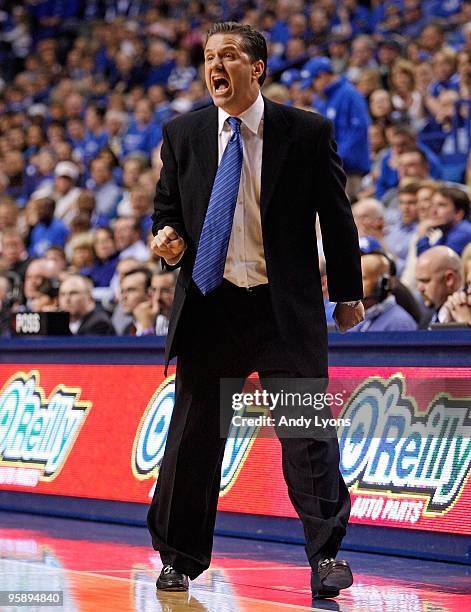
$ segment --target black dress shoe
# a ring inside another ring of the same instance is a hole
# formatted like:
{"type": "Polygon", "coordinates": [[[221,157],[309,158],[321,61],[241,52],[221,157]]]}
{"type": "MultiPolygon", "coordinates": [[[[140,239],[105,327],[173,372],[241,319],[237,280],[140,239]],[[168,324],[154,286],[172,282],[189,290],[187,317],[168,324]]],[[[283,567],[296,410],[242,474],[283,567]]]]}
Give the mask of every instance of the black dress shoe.
{"type": "Polygon", "coordinates": [[[156,589],[168,591],[188,591],[189,585],[188,576],[175,570],[171,565],[165,565],[162,569],[156,583],[156,589]]]}
{"type": "Polygon", "coordinates": [[[314,598],[330,598],[338,596],[341,589],[349,588],[353,583],[353,576],[348,562],[343,560],[336,560],[329,557],[318,562],[318,578],[313,575],[311,579],[312,594],[314,598]],[[320,579],[320,587],[317,585],[320,579]]]}
{"type": "Polygon", "coordinates": [[[340,605],[333,599],[313,597],[312,602],[312,607],[318,610],[327,610],[340,611],[340,605]]]}

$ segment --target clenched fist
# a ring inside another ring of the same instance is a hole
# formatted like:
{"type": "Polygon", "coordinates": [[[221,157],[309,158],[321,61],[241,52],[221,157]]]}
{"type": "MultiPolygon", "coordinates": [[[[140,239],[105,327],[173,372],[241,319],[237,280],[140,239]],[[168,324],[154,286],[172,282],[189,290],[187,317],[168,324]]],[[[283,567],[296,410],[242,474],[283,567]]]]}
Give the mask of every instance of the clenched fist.
{"type": "Polygon", "coordinates": [[[164,228],[158,231],[151,244],[151,249],[153,254],[162,258],[170,265],[176,264],[180,259],[186,248],[185,242],[171,226],[165,226],[164,228]]]}

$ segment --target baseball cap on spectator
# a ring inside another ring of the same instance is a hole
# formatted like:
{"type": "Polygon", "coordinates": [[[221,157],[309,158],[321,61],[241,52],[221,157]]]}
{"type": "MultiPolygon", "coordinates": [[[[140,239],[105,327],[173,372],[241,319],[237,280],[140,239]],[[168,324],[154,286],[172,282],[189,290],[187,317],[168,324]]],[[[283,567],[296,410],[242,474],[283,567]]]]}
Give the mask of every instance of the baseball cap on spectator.
{"type": "Polygon", "coordinates": [[[384,253],[384,249],[380,243],[377,239],[371,236],[363,236],[359,238],[359,244],[361,255],[364,255],[372,253],[384,253]]]}
{"type": "Polygon", "coordinates": [[[290,69],[283,71],[280,78],[280,82],[284,85],[289,87],[295,82],[301,80],[301,71],[296,69],[290,69]]]}
{"type": "Polygon", "coordinates": [[[306,89],[310,87],[313,80],[323,73],[335,73],[330,59],[322,56],[316,56],[318,57],[311,58],[303,67],[301,71],[301,89],[306,89]]]}
{"type": "Polygon", "coordinates": [[[62,161],[64,162],[60,162],[56,165],[54,173],[56,177],[69,177],[73,182],[77,181],[79,175],[79,171],[77,167],[74,163],[66,161],[62,161]]]}

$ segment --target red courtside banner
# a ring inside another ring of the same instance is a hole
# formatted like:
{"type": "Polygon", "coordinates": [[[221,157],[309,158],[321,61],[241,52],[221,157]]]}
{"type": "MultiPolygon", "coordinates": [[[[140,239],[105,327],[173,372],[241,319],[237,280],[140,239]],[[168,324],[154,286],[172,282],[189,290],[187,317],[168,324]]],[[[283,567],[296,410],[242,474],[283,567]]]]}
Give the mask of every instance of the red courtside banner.
{"type": "MultiPolygon", "coordinates": [[[[12,364],[0,366],[0,489],[132,502],[149,503],[162,457],[174,398],[174,374],[164,378],[162,366],[102,365],[12,364]]],[[[329,377],[344,398],[343,407],[332,412],[352,424],[349,436],[340,427],[341,469],[352,496],[352,522],[471,535],[471,483],[469,479],[471,460],[471,368],[387,367],[332,367],[329,377]],[[368,434],[356,438],[356,431],[368,434]]],[[[296,517],[288,497],[281,470],[279,442],[273,437],[258,435],[259,427],[242,429],[228,438],[223,464],[219,509],[224,511],[287,517],[296,517]]]]}

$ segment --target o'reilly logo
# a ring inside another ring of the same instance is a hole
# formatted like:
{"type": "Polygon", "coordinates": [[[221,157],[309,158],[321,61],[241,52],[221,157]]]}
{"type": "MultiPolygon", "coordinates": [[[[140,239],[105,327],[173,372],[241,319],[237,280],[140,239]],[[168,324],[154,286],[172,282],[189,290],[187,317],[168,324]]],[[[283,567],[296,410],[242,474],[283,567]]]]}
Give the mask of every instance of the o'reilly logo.
{"type": "MultiPolygon", "coordinates": [[[[175,396],[175,375],[170,375],[157,389],[145,410],[138,427],[133,445],[132,462],[132,470],[136,478],[143,480],[153,477],[157,477],[164,453],[167,436],[173,409],[175,396]]],[[[236,480],[240,470],[250,450],[259,427],[237,427],[231,426],[226,444],[222,464],[220,492],[221,496],[227,493],[236,480]]]]}
{"type": "Polygon", "coordinates": [[[33,371],[28,373],[19,372],[12,377],[0,391],[0,467],[7,466],[35,468],[40,471],[39,480],[51,480],[56,477],[63,465],[86,418],[91,403],[79,400],[81,389],[58,384],[47,399],[40,382],[39,372],[33,371]]]}
{"type": "Polygon", "coordinates": [[[342,412],[342,417],[350,420],[351,426],[338,429],[341,454],[341,471],[348,486],[355,486],[356,492],[369,491],[396,494],[418,494],[428,497],[424,514],[440,514],[449,509],[460,495],[469,471],[471,462],[471,397],[452,397],[447,393],[441,393],[435,396],[425,411],[419,411],[415,400],[406,394],[405,380],[400,374],[387,380],[377,377],[369,378],[355,390],[342,412]]]}

